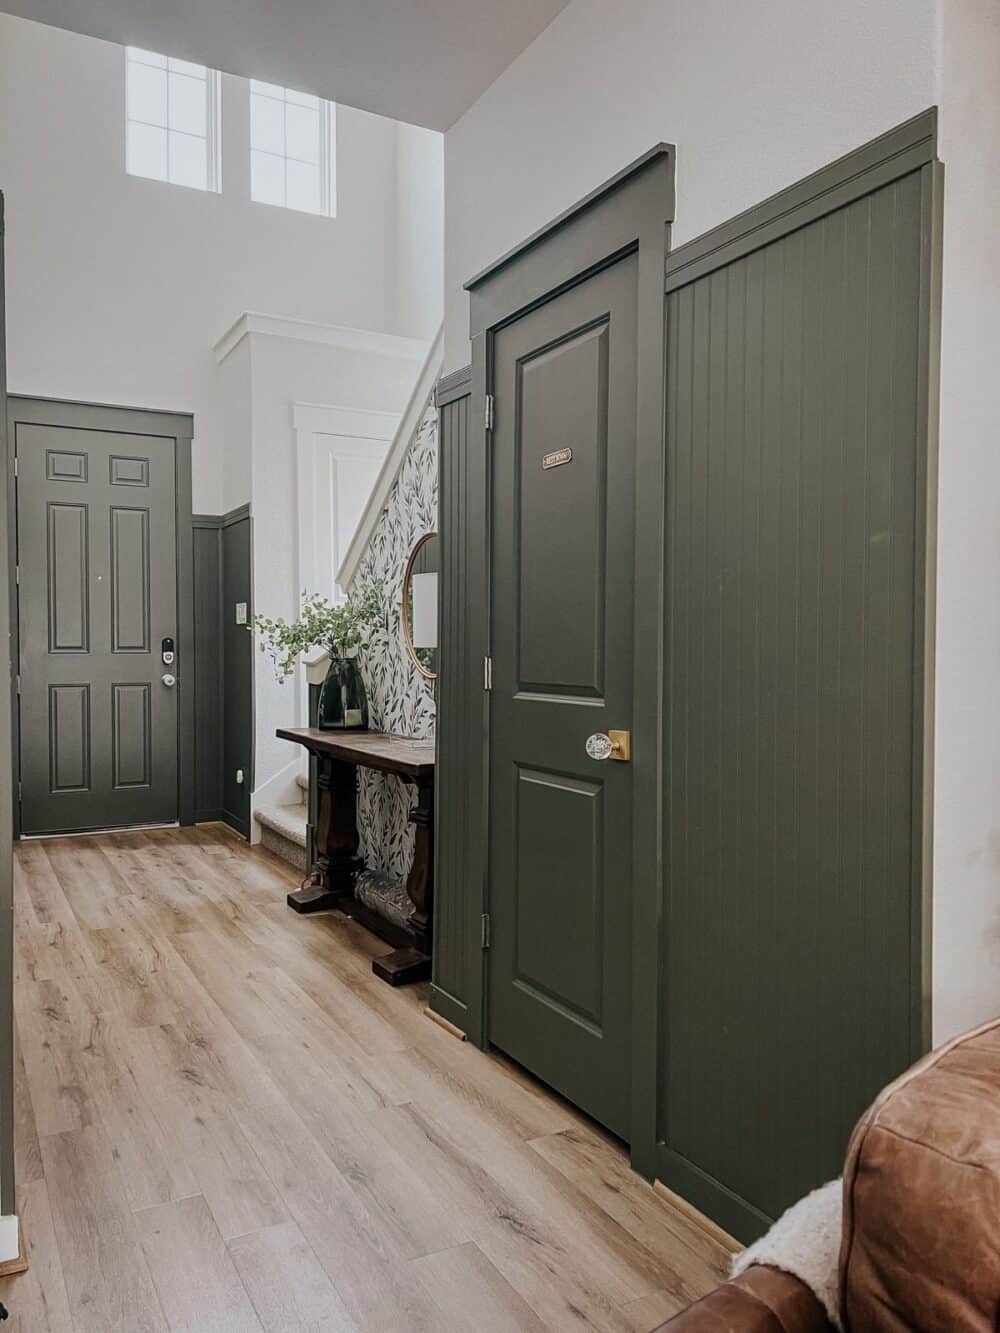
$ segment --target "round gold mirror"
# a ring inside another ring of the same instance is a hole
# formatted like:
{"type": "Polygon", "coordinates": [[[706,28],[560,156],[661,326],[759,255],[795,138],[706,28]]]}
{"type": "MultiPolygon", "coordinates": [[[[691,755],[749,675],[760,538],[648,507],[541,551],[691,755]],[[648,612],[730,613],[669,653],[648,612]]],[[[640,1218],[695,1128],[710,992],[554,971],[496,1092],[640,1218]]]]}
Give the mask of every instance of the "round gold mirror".
{"type": "Polygon", "coordinates": [[[438,578],[440,566],[440,544],[437,532],[428,532],[418,539],[411,551],[403,580],[401,615],[402,630],[407,650],[414,664],[424,677],[435,680],[438,670],[438,578]]]}

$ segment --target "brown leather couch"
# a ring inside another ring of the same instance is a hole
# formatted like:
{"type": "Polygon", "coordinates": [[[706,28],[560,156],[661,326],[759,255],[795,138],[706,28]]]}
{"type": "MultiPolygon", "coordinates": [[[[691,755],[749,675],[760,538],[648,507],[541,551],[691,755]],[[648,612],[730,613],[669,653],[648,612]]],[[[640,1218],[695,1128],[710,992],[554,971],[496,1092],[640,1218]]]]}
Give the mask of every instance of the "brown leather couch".
{"type": "MultiPolygon", "coordinates": [[[[884,1090],[856,1127],[848,1149],[844,1172],[844,1218],[840,1262],[841,1307],[848,1333],[992,1333],[1000,1327],[1000,1018],[959,1037],[927,1056],[884,1090]]],[[[760,1265],[729,1281],[661,1327],[663,1333],[834,1333],[817,1298],[794,1276],[760,1265]]]]}

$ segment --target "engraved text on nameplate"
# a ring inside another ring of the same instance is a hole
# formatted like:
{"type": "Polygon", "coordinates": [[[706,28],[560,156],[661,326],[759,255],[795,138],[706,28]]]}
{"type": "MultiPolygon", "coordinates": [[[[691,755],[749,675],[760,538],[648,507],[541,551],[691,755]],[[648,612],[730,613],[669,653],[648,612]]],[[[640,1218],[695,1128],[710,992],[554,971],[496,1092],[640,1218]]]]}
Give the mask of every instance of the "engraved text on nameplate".
{"type": "Polygon", "coordinates": [[[542,461],[542,469],[547,470],[571,462],[573,457],[573,452],[571,448],[565,448],[551,452],[543,456],[542,461]]]}

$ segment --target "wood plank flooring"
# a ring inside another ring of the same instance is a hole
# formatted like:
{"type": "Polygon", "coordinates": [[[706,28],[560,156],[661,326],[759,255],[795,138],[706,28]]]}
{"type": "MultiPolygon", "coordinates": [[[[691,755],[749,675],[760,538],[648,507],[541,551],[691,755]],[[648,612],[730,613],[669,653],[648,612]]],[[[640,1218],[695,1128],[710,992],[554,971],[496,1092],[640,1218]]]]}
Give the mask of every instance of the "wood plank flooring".
{"type": "Polygon", "coordinates": [[[590,1329],[605,1333],[645,1333],[718,1282],[727,1262],[725,1253],[633,1174],[619,1145],[507,1060],[480,1052],[426,1019],[424,986],[392,990],[370,974],[370,958],[386,946],[337,913],[302,919],[288,911],[283,899],[296,874],[269,854],[251,849],[220,825],[19,843],[15,860],[16,1139],[18,1202],[31,1264],[27,1274],[0,1282],[12,1329],[33,1333],[188,1330],[192,1333],[519,1333],[590,1329]]]}

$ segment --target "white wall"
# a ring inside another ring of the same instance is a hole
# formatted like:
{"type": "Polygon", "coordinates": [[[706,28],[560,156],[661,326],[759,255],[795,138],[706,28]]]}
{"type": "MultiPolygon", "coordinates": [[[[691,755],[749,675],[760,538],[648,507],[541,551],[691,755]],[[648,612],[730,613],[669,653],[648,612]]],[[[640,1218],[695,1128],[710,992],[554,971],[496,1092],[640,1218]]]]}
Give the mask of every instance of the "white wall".
{"type": "Polygon", "coordinates": [[[678,145],[676,245],[691,238],[934,103],[934,0],[762,0],[738,5],[729,0],[636,0],[574,0],[445,135],[446,371],[468,363],[468,304],[461,283],[660,140],[678,145]]]}
{"type": "MultiPolygon", "coordinates": [[[[412,355],[394,354],[390,345],[386,351],[362,351],[264,334],[248,334],[222,365],[248,345],[251,413],[251,428],[248,442],[253,522],[254,611],[272,617],[293,618],[298,608],[298,521],[296,444],[293,419],[294,403],[301,402],[402,413],[422,363],[412,355]]],[[[275,728],[307,722],[297,716],[299,691],[293,679],[282,685],[276,683],[269,659],[257,653],[255,663],[255,749],[254,802],[281,803],[284,780],[295,773],[302,755],[299,748],[276,738],[275,728]]]]}
{"type": "MultiPolygon", "coordinates": [[[[399,295],[397,203],[412,153],[432,157],[441,137],[345,107],[337,108],[338,216],[332,220],[252,203],[249,198],[247,85],[243,79],[223,77],[223,193],[205,193],[129,176],[124,171],[124,61],[122,47],[0,14],[0,186],[6,200],[8,373],[10,391],[195,412],[194,509],[211,513],[249,498],[223,479],[223,414],[213,343],[242,312],[250,310],[425,337],[440,320],[440,294],[416,283],[411,254],[403,258],[404,299],[399,295]]],[[[435,216],[433,176],[424,178],[417,211],[435,216]]],[[[430,222],[422,244],[439,257],[430,222]]]]}
{"type": "Polygon", "coordinates": [[[676,0],[575,0],[446,134],[446,370],[468,362],[468,304],[461,282],[661,139],[678,145],[676,244],[682,243],[931,105],[941,106],[940,155],[945,165],[945,193],[936,663],[933,980],[934,1033],[936,1041],[1000,1011],[1000,599],[1000,399],[996,390],[1000,353],[1000,246],[1000,8],[995,0],[761,0],[753,4],[676,0]]]}
{"type": "Polygon", "coordinates": [[[444,258],[443,247],[444,211],[444,137],[415,126],[398,123],[396,226],[398,332],[429,340],[434,336],[443,312],[444,258]]]}
{"type": "Polygon", "coordinates": [[[934,964],[934,1028],[938,1041],[1000,1011],[1000,554],[1000,319],[1000,8],[995,0],[941,0],[940,156],[945,165],[937,607],[934,964]]]}

